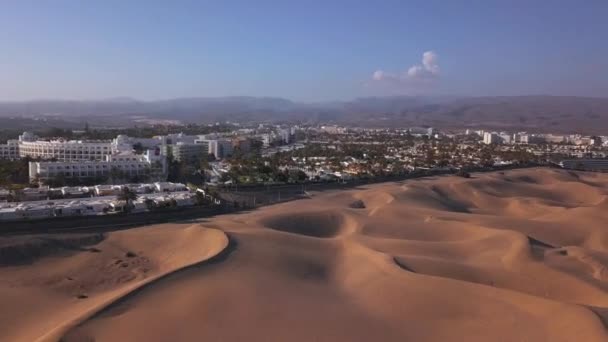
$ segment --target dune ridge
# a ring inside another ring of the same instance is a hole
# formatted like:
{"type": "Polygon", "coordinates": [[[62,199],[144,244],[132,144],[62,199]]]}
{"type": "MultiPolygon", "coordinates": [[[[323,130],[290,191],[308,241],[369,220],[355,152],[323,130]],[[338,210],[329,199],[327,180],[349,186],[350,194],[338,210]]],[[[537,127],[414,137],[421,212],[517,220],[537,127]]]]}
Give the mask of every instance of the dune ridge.
{"type": "MultiPolygon", "coordinates": [[[[170,275],[146,278],[146,284],[135,291],[127,288],[106,305],[99,305],[93,314],[74,316],[80,318],[49,335],[49,340],[84,341],[146,340],[289,341],[438,341],[455,340],[482,341],[608,341],[608,239],[605,224],[607,218],[608,175],[539,168],[474,175],[469,179],[448,176],[374,185],[352,190],[320,193],[310,199],[266,207],[247,213],[221,216],[188,228],[167,226],[126,231],[120,240],[129,245],[146,240],[140,247],[151,260],[180,260],[157,268],[150,266],[151,272],[170,275]],[[183,267],[185,260],[208,260],[227,248],[231,251],[216,262],[203,263],[204,267],[183,267]],[[163,247],[168,241],[180,241],[163,247]],[[152,230],[159,236],[148,236],[152,230]]],[[[21,266],[0,270],[13,276],[30,273],[21,266]]],[[[56,259],[46,257],[37,263],[63,269],[56,259]]],[[[31,320],[12,331],[17,336],[34,324],[31,320]]],[[[117,238],[111,232],[99,248],[117,238]]],[[[51,300],[42,297],[31,301],[52,304],[51,300]]],[[[26,280],[14,287],[18,290],[28,284],[26,280]]],[[[81,260],[84,265],[91,265],[92,260],[81,260]]],[[[125,282],[134,285],[138,278],[125,282]]]]}
{"type": "MultiPolygon", "coordinates": [[[[202,263],[219,254],[227,247],[228,237],[221,231],[193,226],[177,227],[173,228],[162,226],[147,229],[143,234],[135,230],[109,233],[105,239],[97,244],[93,250],[78,250],[54,251],[59,254],[52,256],[41,262],[34,262],[28,266],[21,265],[0,270],[0,278],[4,280],[11,276],[18,275],[19,281],[8,279],[8,290],[18,288],[17,294],[21,299],[32,296],[43,302],[32,302],[33,307],[25,318],[28,321],[47,321],[42,324],[33,324],[22,331],[13,333],[10,327],[4,326],[1,339],[13,341],[57,341],[70,329],[132,292],[185,267],[202,263]],[[39,291],[51,295],[52,299],[36,296],[34,293],[39,291]],[[50,304],[52,314],[51,318],[44,315],[50,304]],[[38,315],[35,311],[39,304],[41,311],[38,315]],[[49,266],[54,267],[52,271],[44,270],[49,266]]],[[[5,294],[6,288],[0,288],[0,293],[5,294]]]]}

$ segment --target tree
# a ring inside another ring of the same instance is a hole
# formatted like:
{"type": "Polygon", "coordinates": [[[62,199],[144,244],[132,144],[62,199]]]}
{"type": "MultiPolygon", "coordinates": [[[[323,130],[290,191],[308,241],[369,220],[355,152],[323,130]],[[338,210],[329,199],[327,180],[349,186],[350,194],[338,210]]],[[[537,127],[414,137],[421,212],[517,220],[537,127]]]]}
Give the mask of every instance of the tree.
{"type": "Polygon", "coordinates": [[[275,173],[274,177],[275,181],[286,183],[289,181],[289,177],[288,174],[284,172],[279,171],[275,173]]]}
{"type": "Polygon", "coordinates": [[[434,149],[429,147],[427,151],[426,152],[426,158],[425,160],[427,165],[429,166],[433,166],[435,163],[435,151],[434,149]]]}
{"type": "Polygon", "coordinates": [[[201,159],[199,163],[199,169],[204,172],[205,170],[209,170],[211,169],[210,166],[209,161],[207,156],[206,156],[202,158],[201,159]]]}
{"type": "Polygon", "coordinates": [[[146,198],[148,199],[145,199],[144,203],[148,211],[152,211],[156,209],[156,204],[152,199],[146,198]]]}
{"type": "Polygon", "coordinates": [[[308,177],[304,171],[300,170],[297,170],[291,174],[291,178],[298,182],[303,182],[307,180],[308,178],[308,177]]]}
{"type": "Polygon", "coordinates": [[[117,195],[116,199],[119,201],[125,201],[126,205],[125,210],[130,212],[133,206],[133,201],[135,201],[138,197],[136,193],[131,190],[127,187],[123,187],[122,191],[117,195]]]}
{"type": "Polygon", "coordinates": [[[144,149],[143,145],[139,142],[133,144],[132,148],[133,148],[135,154],[142,154],[144,153],[144,149]]]}

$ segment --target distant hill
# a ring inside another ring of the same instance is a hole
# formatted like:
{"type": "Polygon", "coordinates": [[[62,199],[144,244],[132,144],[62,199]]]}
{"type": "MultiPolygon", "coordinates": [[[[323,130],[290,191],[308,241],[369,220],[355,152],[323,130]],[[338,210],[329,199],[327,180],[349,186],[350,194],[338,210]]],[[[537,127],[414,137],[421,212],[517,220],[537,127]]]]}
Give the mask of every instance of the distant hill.
{"type": "Polygon", "coordinates": [[[243,96],[239,97],[197,98],[180,98],[156,101],[143,101],[127,98],[120,98],[91,101],[70,101],[48,100],[0,103],[0,117],[50,117],[70,121],[85,121],[119,125],[134,124],[133,118],[171,119],[189,123],[200,123],[221,121],[260,122],[316,122],[387,127],[421,125],[440,127],[479,127],[519,129],[534,131],[576,131],[601,134],[608,134],[608,98],[595,98],[560,96],[510,96],[488,97],[424,97],[404,96],[359,98],[351,101],[309,104],[295,102],[280,98],[243,96]]]}
{"type": "Polygon", "coordinates": [[[406,102],[395,104],[394,100],[388,101],[379,101],[375,99],[358,101],[368,105],[367,107],[357,106],[351,106],[351,119],[367,123],[382,122],[393,125],[409,124],[426,125],[440,127],[479,127],[519,129],[525,129],[535,131],[565,131],[570,132],[577,131],[601,134],[608,134],[608,98],[596,98],[553,96],[503,96],[499,97],[479,97],[440,99],[410,105],[406,102]],[[370,107],[369,103],[377,103],[375,107],[370,107]],[[373,111],[374,115],[368,115],[364,113],[373,111]]]}

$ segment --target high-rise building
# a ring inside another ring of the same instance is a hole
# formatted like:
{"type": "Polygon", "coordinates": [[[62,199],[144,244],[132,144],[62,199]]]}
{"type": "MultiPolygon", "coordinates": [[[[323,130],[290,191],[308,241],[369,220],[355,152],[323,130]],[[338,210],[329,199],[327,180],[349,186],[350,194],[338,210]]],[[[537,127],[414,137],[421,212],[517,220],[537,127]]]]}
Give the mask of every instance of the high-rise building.
{"type": "Polygon", "coordinates": [[[496,144],[500,142],[500,138],[497,133],[493,132],[484,132],[483,139],[484,144],[496,144]]]}
{"type": "Polygon", "coordinates": [[[234,149],[238,149],[241,153],[249,153],[251,150],[251,140],[249,139],[240,138],[238,139],[233,140],[233,145],[234,149]]]}
{"type": "Polygon", "coordinates": [[[278,132],[282,142],[286,144],[289,144],[291,139],[291,131],[288,127],[287,129],[280,129],[279,132],[278,132]]]}
{"type": "Polygon", "coordinates": [[[178,142],[177,144],[169,145],[163,145],[164,154],[168,156],[171,155],[173,159],[179,162],[194,163],[198,162],[202,159],[207,157],[208,151],[208,145],[203,143],[190,143],[178,142]]]}
{"type": "Polygon", "coordinates": [[[208,153],[214,155],[218,159],[222,159],[231,156],[233,153],[233,145],[231,140],[221,139],[217,139],[213,140],[208,140],[208,153]]]}

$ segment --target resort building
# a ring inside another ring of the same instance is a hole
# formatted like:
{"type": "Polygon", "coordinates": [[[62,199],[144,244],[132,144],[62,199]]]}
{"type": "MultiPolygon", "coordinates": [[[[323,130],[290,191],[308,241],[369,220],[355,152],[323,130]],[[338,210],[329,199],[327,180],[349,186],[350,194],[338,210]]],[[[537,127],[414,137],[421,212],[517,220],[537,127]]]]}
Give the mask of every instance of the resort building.
{"type": "Polygon", "coordinates": [[[165,155],[160,154],[160,150],[147,150],[145,154],[141,155],[125,152],[115,154],[105,155],[103,160],[75,161],[35,161],[29,163],[29,177],[31,182],[40,181],[46,181],[57,177],[82,179],[91,178],[110,178],[129,179],[137,176],[142,177],[160,180],[165,179],[167,174],[167,167],[165,155]]]}
{"type": "Polygon", "coordinates": [[[19,158],[23,158],[28,157],[36,159],[56,159],[59,161],[75,161],[98,160],[103,160],[105,156],[113,153],[112,144],[110,141],[94,141],[72,140],[40,140],[34,135],[28,132],[24,132],[19,138],[18,145],[19,158]]]}

